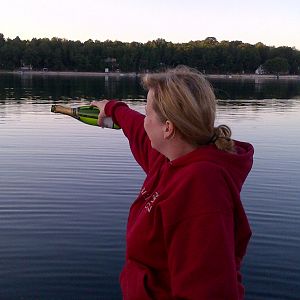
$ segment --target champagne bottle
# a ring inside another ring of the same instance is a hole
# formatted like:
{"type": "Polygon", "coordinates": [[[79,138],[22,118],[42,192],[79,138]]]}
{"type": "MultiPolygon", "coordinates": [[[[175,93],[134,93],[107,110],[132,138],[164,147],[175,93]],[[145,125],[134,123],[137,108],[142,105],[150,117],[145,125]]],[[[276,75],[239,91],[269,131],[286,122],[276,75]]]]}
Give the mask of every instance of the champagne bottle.
{"type": "MultiPolygon", "coordinates": [[[[91,125],[98,126],[98,118],[99,110],[97,107],[91,106],[81,106],[73,108],[60,105],[52,105],[51,110],[51,112],[65,114],[63,115],[68,115],[84,123],[91,125]]],[[[120,129],[120,128],[117,124],[113,123],[113,119],[109,117],[105,117],[103,121],[103,127],[115,129],[120,129]]]]}

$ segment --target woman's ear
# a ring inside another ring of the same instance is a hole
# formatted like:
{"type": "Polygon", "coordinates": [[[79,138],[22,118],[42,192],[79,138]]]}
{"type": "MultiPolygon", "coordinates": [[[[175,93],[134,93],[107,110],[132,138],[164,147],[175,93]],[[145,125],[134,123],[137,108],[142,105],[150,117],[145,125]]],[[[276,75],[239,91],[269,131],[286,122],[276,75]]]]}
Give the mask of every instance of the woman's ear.
{"type": "Polygon", "coordinates": [[[163,131],[163,135],[164,139],[170,139],[174,138],[175,134],[175,127],[173,123],[171,121],[167,120],[164,125],[163,131]]]}

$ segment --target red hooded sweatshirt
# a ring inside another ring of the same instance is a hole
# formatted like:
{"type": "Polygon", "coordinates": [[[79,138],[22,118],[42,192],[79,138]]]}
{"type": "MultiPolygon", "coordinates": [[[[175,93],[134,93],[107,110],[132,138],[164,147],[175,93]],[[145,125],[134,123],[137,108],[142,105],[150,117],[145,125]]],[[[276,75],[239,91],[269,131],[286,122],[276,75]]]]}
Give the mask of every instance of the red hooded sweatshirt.
{"type": "Polygon", "coordinates": [[[234,154],[219,150],[213,144],[201,147],[172,161],[153,149],[143,126],[144,116],[130,108],[123,102],[110,101],[105,108],[106,115],[111,116],[116,123],[120,125],[129,141],[133,155],[147,175],[138,197],[131,207],[128,219],[126,239],[126,262],[120,277],[123,299],[128,300],[166,299],[229,300],[244,299],[244,289],[241,283],[240,267],[251,233],[250,227],[240,199],[241,188],[252,166],[254,150],[251,144],[235,141],[236,153],[234,154]]]}

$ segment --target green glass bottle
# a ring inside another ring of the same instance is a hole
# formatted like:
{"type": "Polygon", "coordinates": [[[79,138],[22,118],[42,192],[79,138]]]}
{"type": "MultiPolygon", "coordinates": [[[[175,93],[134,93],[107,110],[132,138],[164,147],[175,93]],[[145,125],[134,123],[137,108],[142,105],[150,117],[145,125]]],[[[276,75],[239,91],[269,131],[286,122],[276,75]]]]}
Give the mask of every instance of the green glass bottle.
{"type": "MultiPolygon", "coordinates": [[[[68,115],[84,123],[91,125],[98,126],[98,118],[99,110],[97,107],[91,106],[81,106],[73,108],[60,105],[52,105],[51,110],[51,112],[65,114],[63,115],[68,115]]],[[[120,129],[120,127],[113,122],[112,118],[108,117],[106,117],[103,121],[103,127],[115,129],[120,129]]]]}

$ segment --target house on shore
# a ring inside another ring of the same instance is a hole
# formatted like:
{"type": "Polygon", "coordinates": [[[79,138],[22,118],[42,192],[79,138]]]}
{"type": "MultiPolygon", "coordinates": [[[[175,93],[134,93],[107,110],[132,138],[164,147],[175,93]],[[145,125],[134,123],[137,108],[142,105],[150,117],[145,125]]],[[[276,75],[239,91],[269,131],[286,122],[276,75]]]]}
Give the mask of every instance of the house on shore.
{"type": "Polygon", "coordinates": [[[19,70],[19,71],[24,72],[28,71],[32,71],[32,65],[26,66],[27,65],[22,65],[19,70]]]}
{"type": "Polygon", "coordinates": [[[255,74],[258,75],[262,75],[267,74],[267,73],[261,64],[255,71],[255,74]]]}

